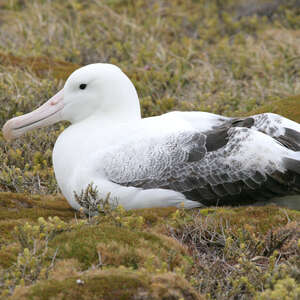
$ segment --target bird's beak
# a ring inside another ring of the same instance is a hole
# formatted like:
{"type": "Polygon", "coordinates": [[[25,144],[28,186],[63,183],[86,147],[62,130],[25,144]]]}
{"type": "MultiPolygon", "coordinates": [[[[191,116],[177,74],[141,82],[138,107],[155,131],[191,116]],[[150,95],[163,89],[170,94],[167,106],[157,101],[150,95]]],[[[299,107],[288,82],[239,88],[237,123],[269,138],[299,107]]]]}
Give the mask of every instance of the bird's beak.
{"type": "Polygon", "coordinates": [[[63,100],[63,89],[62,89],[45,103],[41,106],[35,110],[27,114],[17,117],[11,119],[7,121],[3,127],[3,135],[7,140],[11,140],[21,136],[28,131],[37,128],[39,128],[50,125],[62,120],[61,112],[64,107],[63,100]]]}

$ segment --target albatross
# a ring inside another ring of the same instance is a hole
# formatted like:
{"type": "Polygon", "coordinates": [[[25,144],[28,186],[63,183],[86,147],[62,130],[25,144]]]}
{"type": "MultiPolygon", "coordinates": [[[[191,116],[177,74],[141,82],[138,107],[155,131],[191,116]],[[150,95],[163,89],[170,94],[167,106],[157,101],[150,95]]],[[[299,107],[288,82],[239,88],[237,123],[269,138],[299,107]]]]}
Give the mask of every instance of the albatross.
{"type": "Polygon", "coordinates": [[[206,112],[171,112],[158,116],[146,118],[141,117],[139,98],[133,84],[121,69],[115,65],[98,63],[88,65],[74,71],[66,81],[63,89],[34,111],[7,121],[3,128],[4,137],[9,140],[19,137],[30,130],[65,120],[72,123],[58,137],[53,150],[53,163],[56,179],[63,194],[74,209],[80,209],[74,193],[80,194],[91,182],[96,186],[100,197],[105,198],[110,192],[110,199],[115,199],[126,209],[172,206],[190,208],[212,205],[241,205],[269,199],[276,196],[300,194],[300,124],[278,115],[270,113],[259,114],[244,118],[230,118],[206,112]]]}

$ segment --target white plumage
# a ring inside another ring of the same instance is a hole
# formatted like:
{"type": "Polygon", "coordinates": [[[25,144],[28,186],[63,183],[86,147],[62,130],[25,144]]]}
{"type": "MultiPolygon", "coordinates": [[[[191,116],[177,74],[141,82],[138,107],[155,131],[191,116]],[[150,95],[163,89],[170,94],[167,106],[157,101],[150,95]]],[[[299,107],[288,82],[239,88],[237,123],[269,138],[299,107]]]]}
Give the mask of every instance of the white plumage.
{"type": "Polygon", "coordinates": [[[56,178],[60,188],[72,207],[76,209],[80,208],[74,196],[74,192],[79,193],[91,183],[95,184],[102,198],[111,192],[111,199],[116,200],[127,209],[148,207],[179,206],[183,203],[186,208],[220,204],[243,204],[270,198],[275,196],[300,193],[300,124],[274,114],[263,114],[245,118],[229,118],[204,112],[172,112],[156,117],[141,119],[139,101],[135,88],[128,78],[118,67],[107,64],[92,64],[76,70],[68,79],[63,89],[35,112],[9,120],[4,127],[4,135],[8,138],[18,137],[28,130],[66,119],[72,123],[58,138],[53,151],[53,161],[56,178]]]}

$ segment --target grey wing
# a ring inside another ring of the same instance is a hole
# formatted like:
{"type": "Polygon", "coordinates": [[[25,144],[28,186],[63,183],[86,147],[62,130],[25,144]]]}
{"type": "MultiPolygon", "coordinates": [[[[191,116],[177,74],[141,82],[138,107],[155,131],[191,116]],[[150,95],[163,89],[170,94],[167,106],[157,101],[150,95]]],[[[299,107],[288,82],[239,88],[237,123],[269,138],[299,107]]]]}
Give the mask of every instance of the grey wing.
{"type": "Polygon", "coordinates": [[[277,140],[287,148],[296,151],[300,151],[300,124],[274,113],[264,113],[242,118],[229,118],[204,112],[173,112],[168,115],[174,114],[189,123],[195,128],[202,132],[210,130],[215,130],[223,128],[240,127],[250,128],[261,132],[277,140]]]}
{"type": "Polygon", "coordinates": [[[284,148],[271,138],[259,132],[246,128],[236,127],[219,129],[204,133],[193,131],[185,131],[157,138],[145,138],[136,143],[124,145],[106,156],[104,170],[109,180],[124,186],[131,186],[146,189],[159,188],[175,190],[185,195],[188,199],[198,201],[207,205],[226,204],[242,204],[249,203],[270,198],[276,195],[290,194],[293,188],[286,177],[284,162],[284,148]],[[272,155],[265,157],[264,153],[270,149],[273,151],[272,155]],[[255,144],[257,139],[262,142],[258,148],[255,144]]]}
{"type": "Polygon", "coordinates": [[[294,151],[300,151],[300,124],[276,114],[270,113],[264,113],[262,114],[254,115],[250,117],[242,118],[235,118],[225,122],[222,126],[244,127],[251,128],[257,130],[266,134],[272,137],[278,141],[285,146],[285,147],[294,151]]]}
{"type": "Polygon", "coordinates": [[[161,184],[167,184],[168,180],[165,173],[167,169],[172,170],[176,172],[177,167],[182,163],[188,163],[194,161],[200,161],[206,155],[206,149],[205,145],[206,139],[206,135],[193,131],[184,131],[174,134],[170,134],[158,137],[158,136],[143,138],[137,141],[130,142],[109,151],[102,161],[105,161],[104,170],[108,178],[113,181],[122,185],[133,186],[154,187],[159,180],[161,184]]]}

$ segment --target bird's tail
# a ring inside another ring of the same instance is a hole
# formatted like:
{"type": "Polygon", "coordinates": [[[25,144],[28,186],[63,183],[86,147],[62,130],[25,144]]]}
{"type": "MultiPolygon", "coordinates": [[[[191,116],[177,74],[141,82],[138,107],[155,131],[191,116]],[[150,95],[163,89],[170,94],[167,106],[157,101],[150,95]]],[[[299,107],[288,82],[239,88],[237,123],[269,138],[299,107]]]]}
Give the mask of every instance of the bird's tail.
{"type": "Polygon", "coordinates": [[[284,158],[283,160],[285,169],[286,169],[288,173],[291,177],[291,181],[294,186],[298,189],[300,190],[300,151],[296,151],[298,152],[292,152],[289,156],[284,158]]]}

